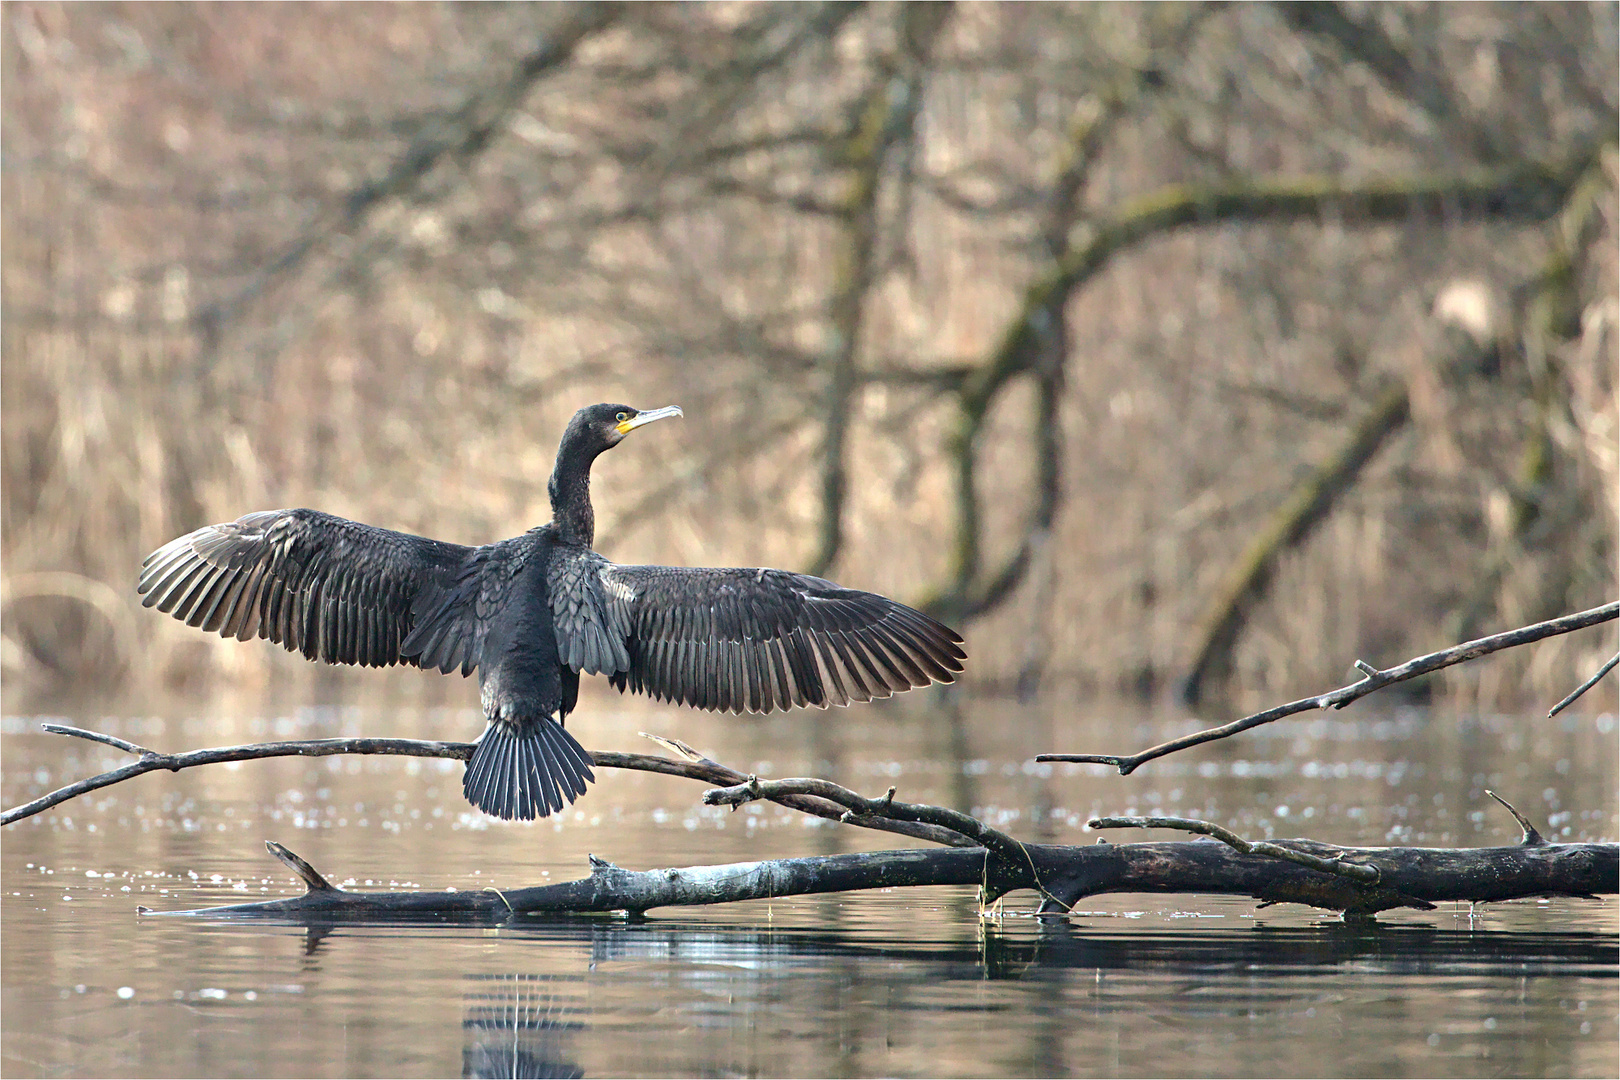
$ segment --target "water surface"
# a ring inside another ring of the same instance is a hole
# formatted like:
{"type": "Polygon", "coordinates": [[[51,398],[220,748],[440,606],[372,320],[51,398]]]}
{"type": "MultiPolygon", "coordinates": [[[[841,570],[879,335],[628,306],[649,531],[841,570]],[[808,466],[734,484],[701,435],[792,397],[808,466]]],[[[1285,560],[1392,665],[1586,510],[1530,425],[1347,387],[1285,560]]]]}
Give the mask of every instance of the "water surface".
{"type": "MultiPolygon", "coordinates": [[[[1030,917],[1036,897],[1021,892],[982,915],[973,889],[904,890],[655,912],[640,920],[609,916],[514,921],[502,926],[347,926],[137,917],[136,905],[171,911],[299,892],[262,842],[278,840],[351,889],[508,888],[584,876],[590,852],[632,869],[910,845],[908,840],[808,820],[775,807],[704,808],[693,781],[609,771],[562,820],[508,825],[477,814],[459,798],[459,762],[355,757],[270,760],[139,777],[5,829],[1,851],[4,1074],[114,1076],[1111,1075],[1613,1075],[1617,1072],[1616,902],[1555,900],[1384,914],[1375,929],[1347,927],[1326,912],[1208,896],[1096,896],[1056,925],[1030,917]]],[[[874,795],[894,783],[903,798],[960,806],[1025,839],[1089,844],[1084,819],[1097,813],[1177,813],[1218,820],[1254,838],[1304,836],[1337,843],[1470,846],[1516,842],[1517,826],[1482,791],[1489,786],[1517,804],[1554,840],[1612,840],[1617,836],[1614,716],[1482,717],[1366,709],[1289,721],[1149,765],[1126,779],[1094,766],[1036,766],[1041,750],[1130,751],[1195,727],[1186,717],[913,695],[918,700],[761,721],[707,716],[604,696],[581,705],[582,740],[591,748],[659,753],[637,731],[680,737],[735,768],[767,775],[824,775],[874,795]]],[[[474,713],[368,704],[222,716],[201,703],[64,717],[163,751],[259,740],[368,734],[467,739],[479,729],[474,713]]],[[[6,716],[2,783],[6,806],[130,759],[109,747],[36,733],[41,716],[6,716]]]]}

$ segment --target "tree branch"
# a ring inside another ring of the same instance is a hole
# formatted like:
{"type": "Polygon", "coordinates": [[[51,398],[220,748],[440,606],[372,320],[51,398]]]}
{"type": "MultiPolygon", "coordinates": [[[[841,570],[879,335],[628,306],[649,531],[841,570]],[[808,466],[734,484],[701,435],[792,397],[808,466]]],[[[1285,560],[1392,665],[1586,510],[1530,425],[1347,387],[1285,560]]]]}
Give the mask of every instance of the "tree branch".
{"type": "Polygon", "coordinates": [[[1607,661],[1595,674],[1562,700],[1549,711],[1548,718],[1552,718],[1594,686],[1620,663],[1620,653],[1607,661]]]}
{"type": "Polygon", "coordinates": [[[1127,775],[1146,762],[1191,747],[1219,740],[1291,715],[1315,709],[1341,708],[1376,690],[1500,650],[1575,631],[1620,617],[1620,602],[1610,604],[1472,641],[1412,659],[1391,669],[1380,670],[1358,659],[1354,665],[1365,674],[1359,681],[1324,694],[1281,705],[1222,726],[1190,734],[1130,755],[1080,754],[1039,754],[1036,762],[1102,763],[1117,767],[1121,775],[1127,775]]]}
{"type": "Polygon", "coordinates": [[[931,614],[952,616],[985,611],[1022,578],[1029,553],[1021,547],[974,601],[971,586],[980,580],[980,538],[982,520],[973,479],[977,441],[997,396],[1016,379],[1040,370],[1055,320],[1073,294],[1117,257],[1147,240],[1185,228],[1234,223],[1286,222],[1334,217],[1348,227],[1424,219],[1545,218],[1554,214],[1597,157],[1601,148],[1592,145],[1564,160],[1519,162],[1507,167],[1383,178],[1353,185],[1325,176],[1194,185],[1172,184],[1127,203],[1054,256],[1045,271],[1028,284],[1021,304],[985,364],[959,385],[956,416],[945,449],[951,462],[957,521],[948,579],[923,606],[931,614]]]}
{"type": "Polygon", "coordinates": [[[215,329],[278,279],[295,269],[331,237],[353,231],[386,199],[413,190],[442,160],[471,158],[485,148],[499,127],[542,75],[566,62],[582,41],[612,24],[624,10],[615,4],[585,3],[544,36],[497,86],[471,94],[459,108],[447,116],[432,118],[380,178],[363,182],[348,193],[332,212],[324,215],[234,294],[203,309],[197,316],[198,325],[215,329]]]}
{"type": "Polygon", "coordinates": [[[817,546],[807,570],[816,577],[828,574],[842,550],[846,504],[848,443],[856,392],[862,384],[857,357],[872,290],[878,278],[879,207],[880,179],[891,150],[910,141],[921,110],[927,60],[935,41],[954,12],[950,4],[906,3],[897,7],[899,50],[876,66],[850,129],[838,149],[846,170],[840,204],[842,228],[834,246],[832,291],[828,301],[831,345],[823,407],[823,437],[820,452],[820,515],[817,546]]]}
{"type": "MultiPolygon", "coordinates": [[[[0,826],[11,824],[78,796],[155,771],[175,771],[210,764],[288,756],[319,757],[347,754],[375,754],[468,760],[476,744],[387,738],[352,738],[248,744],[163,754],[108,735],[48,722],[41,727],[46,731],[100,742],[141,756],[130,764],[66,786],[0,814],[0,826]]],[[[806,793],[765,797],[791,809],[811,815],[954,847],[974,847],[978,840],[951,828],[918,820],[878,817],[848,818],[845,805],[806,793]]],[[[589,751],[596,766],[666,774],[712,783],[731,785],[746,783],[751,778],[697,753],[681,741],[646,735],[688,758],[687,762],[645,755],[589,751]]]]}
{"type": "Polygon", "coordinates": [[[1247,615],[1264,598],[1283,555],[1304,543],[1319,523],[1326,519],[1341,496],[1349,490],[1380,448],[1405,426],[1410,414],[1408,389],[1399,380],[1384,389],[1366,415],[1354,426],[1344,444],[1297,485],[1232,568],[1207,616],[1196,658],[1182,684],[1180,697],[1194,707],[1203,700],[1207,686],[1224,682],[1247,615]]]}
{"type": "MultiPolygon", "coordinates": [[[[1248,895],[1267,903],[1293,902],[1334,910],[1359,919],[1393,907],[1427,908],[1442,900],[1493,901],[1541,895],[1592,896],[1620,889],[1620,845],[1549,843],[1511,806],[1526,835],[1516,846],[1468,850],[1343,848],[1307,840],[1249,844],[1212,824],[1174,819],[1128,819],[1098,822],[1189,828],[1223,837],[1233,846],[1191,842],[1074,846],[1026,844],[949,808],[894,802],[892,789],[881,799],[870,799],[822,779],[763,780],[738,774],[693,752],[679,741],[653,738],[692,760],[595,753],[596,764],[705,779],[717,777],[742,781],[704,795],[710,805],[737,805],[758,798],[852,824],[897,832],[954,845],[945,849],[894,851],[628,872],[594,856],[588,879],[510,891],[357,893],[338,888],[311,865],[273,841],[267,848],[296,874],[309,890],[301,897],[174,914],[232,915],[356,920],[469,918],[489,921],[543,912],[629,911],[850,890],[922,885],[979,885],[983,904],[1019,888],[1039,891],[1041,913],[1063,913],[1085,896],[1111,892],[1189,892],[1248,895]]],[[[472,744],[359,739],[254,745],[167,755],[145,752],[138,763],[95,779],[102,787],[143,771],[254,757],[365,752],[467,758],[472,744]]],[[[141,752],[143,747],[53,724],[50,729],[141,752]]],[[[6,814],[7,822],[39,811],[38,803],[70,797],[66,790],[6,814]]]]}
{"type": "Polygon", "coordinates": [[[870,799],[832,782],[816,778],[793,778],[763,781],[751,775],[744,784],[706,791],[703,796],[704,804],[737,806],[760,799],[775,799],[785,795],[811,795],[848,808],[839,821],[855,824],[876,820],[927,824],[969,837],[1002,859],[1018,864],[1028,864],[1027,845],[961,812],[943,807],[894,801],[896,788],[890,787],[883,799],[870,799]]]}

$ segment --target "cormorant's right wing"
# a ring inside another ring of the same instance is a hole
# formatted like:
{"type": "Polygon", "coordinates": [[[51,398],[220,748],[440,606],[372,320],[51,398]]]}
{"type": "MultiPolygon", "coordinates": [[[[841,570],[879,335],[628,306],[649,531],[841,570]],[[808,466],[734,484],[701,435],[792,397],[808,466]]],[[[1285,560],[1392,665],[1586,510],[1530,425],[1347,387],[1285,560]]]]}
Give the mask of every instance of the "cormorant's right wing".
{"type": "Polygon", "coordinates": [[[386,666],[401,662],[468,674],[478,662],[479,630],[476,609],[481,552],[488,551],[378,528],[306,508],[249,513],[236,521],[204,527],[168,543],[144,560],[138,588],[144,606],[157,608],[194,627],[242,640],[263,637],[310,658],[334,663],[386,666]]]}
{"type": "Polygon", "coordinates": [[[943,624],[907,606],[876,594],[843,588],[824,579],[772,569],[714,569],[616,565],[602,560],[599,571],[612,620],[625,628],[628,669],[610,673],[615,687],[712,711],[766,713],[798,706],[847,705],[938,682],[953,682],[965,659],[960,636],[943,624]]]}

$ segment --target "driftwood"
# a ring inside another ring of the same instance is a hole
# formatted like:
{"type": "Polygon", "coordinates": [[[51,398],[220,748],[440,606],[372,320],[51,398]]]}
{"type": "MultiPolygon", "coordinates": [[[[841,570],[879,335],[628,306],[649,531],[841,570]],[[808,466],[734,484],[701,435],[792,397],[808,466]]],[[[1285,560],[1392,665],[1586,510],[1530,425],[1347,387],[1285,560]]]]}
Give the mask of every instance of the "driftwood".
{"type": "MultiPolygon", "coordinates": [[[[902,850],[638,871],[622,869],[592,855],[588,878],[522,889],[469,892],[352,892],[337,888],[306,862],[273,841],[266,846],[304,881],[307,891],[297,897],[188,911],[141,913],[336,921],[492,921],[565,912],[641,912],[660,907],[703,905],[867,889],[936,885],[977,885],[986,904],[1018,889],[1034,889],[1041,897],[1038,914],[1062,915],[1085,897],[1117,892],[1250,895],[1265,905],[1290,902],[1342,912],[1348,920],[1367,919],[1379,911],[1402,907],[1428,910],[1445,901],[1489,902],[1540,896],[1594,897],[1620,891],[1620,846],[1609,844],[1554,844],[1530,828],[1520,845],[1476,849],[1342,848],[1307,840],[1286,840],[1263,846],[1288,855],[1283,859],[1214,842],[1177,842],[1073,846],[1019,843],[1015,859],[1003,858],[985,848],[902,850]],[[1312,869],[1290,860],[1301,856],[1338,869],[1312,869]],[[1343,872],[1351,868],[1374,878],[1365,882],[1343,872]]],[[[1176,819],[1104,819],[1095,826],[1172,827],[1176,819]]]]}
{"type": "MultiPolygon", "coordinates": [[[[984,905],[1016,890],[1032,889],[1040,896],[1039,915],[1063,914],[1084,897],[1113,892],[1189,892],[1251,896],[1265,904],[1292,902],[1340,912],[1352,920],[1395,908],[1430,909],[1444,901],[1486,902],[1542,896],[1596,897],[1620,892],[1620,844],[1550,844],[1519,811],[1494,794],[1524,829],[1518,845],[1478,849],[1344,848],[1307,839],[1249,842],[1215,823],[1179,818],[1101,818],[1089,822],[1090,828],[1165,828],[1202,834],[1216,840],[1076,846],[1025,843],[957,810],[899,801],[892,786],[882,798],[869,798],[822,778],[763,779],[738,772],[701,755],[679,741],[649,736],[685,759],[591,751],[596,766],[664,773],[722,785],[704,792],[705,804],[733,806],[764,799],[805,813],[940,844],[942,849],[892,851],[639,871],[626,870],[591,855],[591,875],[581,880],[507,891],[366,893],[338,889],[307,862],[274,841],[267,845],[307,886],[300,897],[167,914],[323,920],[499,920],[544,913],[626,911],[902,886],[977,885],[984,905]]],[[[77,796],[153,771],[267,757],[384,754],[469,759],[474,744],[394,739],[337,739],[255,744],[164,754],[114,736],[48,723],[46,731],[103,742],[139,757],[129,765],[67,786],[0,815],[0,824],[11,824],[77,796]]],[[[1357,661],[1367,678],[1349,687],[1165,744],[1129,758],[1098,755],[1041,755],[1037,760],[1106,762],[1127,773],[1145,761],[1310,708],[1341,707],[1378,688],[1487,653],[1613,619],[1618,603],[1436,652],[1384,672],[1357,661]]]]}

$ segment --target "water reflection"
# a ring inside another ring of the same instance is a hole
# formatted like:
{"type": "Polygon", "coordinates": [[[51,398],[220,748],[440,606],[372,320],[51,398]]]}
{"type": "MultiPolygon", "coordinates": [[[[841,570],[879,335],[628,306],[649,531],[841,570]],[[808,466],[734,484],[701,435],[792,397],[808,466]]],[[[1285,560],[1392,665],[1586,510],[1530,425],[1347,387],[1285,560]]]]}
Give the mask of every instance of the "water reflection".
{"type": "Polygon", "coordinates": [[[466,1077],[540,1078],[579,1078],[586,1073],[571,1057],[568,1048],[571,1035],[584,1029],[584,1024],[573,1017],[579,1012],[578,980],[561,982],[550,977],[512,974],[495,976],[467,975],[471,987],[464,996],[462,1075],[466,1077]]]}
{"type": "MultiPolygon", "coordinates": [[[[1219,969],[1310,975],[1338,973],[1347,964],[1366,974],[1512,976],[1584,973],[1614,977],[1620,960],[1620,939],[1600,931],[1523,931],[1445,928],[1419,923],[1363,926],[1325,917],[1304,925],[1266,925],[1250,914],[1191,912],[1153,915],[1144,929],[1119,924],[1142,921],[1143,912],[1081,912],[1067,920],[1024,917],[978,923],[971,938],[943,937],[918,929],[924,940],[882,934],[810,930],[799,927],[760,929],[671,919],[582,916],[516,916],[491,933],[506,941],[525,941],[576,955],[587,973],[608,965],[670,965],[700,974],[707,968],[724,969],[729,976],[773,978],[787,971],[843,960],[904,962],[919,983],[1020,980],[1069,970],[1189,973],[1219,969]],[[1176,921],[1233,924],[1214,929],[1173,925],[1176,921]]],[[[367,934],[363,923],[236,919],[222,924],[201,918],[191,921],[243,930],[273,922],[305,929],[306,956],[314,957],[335,940],[367,934]]],[[[1594,916],[1613,909],[1612,902],[1587,901],[1594,916]]],[[[509,975],[499,979],[545,982],[553,977],[509,975]]],[[[409,932],[410,923],[391,918],[388,930],[409,932]]],[[[416,922],[417,929],[446,926],[443,919],[416,922]]]]}
{"type": "MultiPolygon", "coordinates": [[[[4,1075],[834,1075],[1613,1075],[1616,1055],[1616,902],[1564,900],[1394,913],[1369,930],[1306,909],[1200,896],[1099,896],[1054,926],[1025,916],[1033,897],[1014,893],[1000,918],[980,919],[972,888],[811,897],[623,918],[514,919],[495,927],[431,920],[382,926],[138,918],[133,908],[192,909],[299,892],[262,841],[281,841],[349,889],[502,889],[584,877],[590,852],[635,869],[891,847],[895,838],[815,823],[769,806],[732,813],[698,803],[703,785],[652,775],[608,774],[565,820],[505,826],[469,813],[453,770],[401,759],[275,760],[141,777],[6,829],[3,858],[4,1075]]],[[[923,702],[761,723],[670,709],[592,710],[587,744],[608,750],[647,750],[637,731],[675,735],[736,767],[770,776],[824,774],[873,795],[896,783],[906,798],[957,806],[1027,838],[1087,844],[1083,820],[1095,813],[1181,813],[1213,819],[1252,835],[1306,835],[1347,845],[1515,843],[1518,827],[1482,791],[1500,790],[1556,839],[1609,840],[1616,834],[1615,717],[1452,717],[1409,710],[1301,718],[1120,777],[1102,769],[1036,767],[1034,753],[1055,749],[1138,749],[1193,727],[1186,717],[1079,713],[1061,703],[923,702]]],[[[376,734],[437,738],[465,727],[456,712],[370,705],[231,718],[205,710],[64,718],[165,750],[275,738],[376,734]]],[[[37,734],[37,718],[6,717],[0,770],[7,806],[129,759],[110,748],[37,734]]]]}
{"type": "MultiPolygon", "coordinates": [[[[1028,919],[907,934],[894,922],[860,932],[656,920],[634,921],[551,917],[517,919],[489,937],[505,959],[531,965],[524,973],[462,973],[461,1064],[467,1076],[541,1076],[875,1072],[1060,1074],[1097,1072],[1076,1023],[1086,1019],[1115,1038],[1180,1046],[1181,1073],[1212,1053],[1238,1072],[1320,1072],[1329,1048],[1355,1073],[1384,1072],[1391,1061],[1447,1044],[1453,1054],[1489,1056],[1503,1072],[1591,1073],[1581,1037],[1592,1034],[1583,994],[1610,1000],[1620,949],[1613,936],[1598,932],[1468,931],[1421,925],[1369,928],[1328,921],[1299,926],[1257,924],[1229,913],[1199,921],[1232,924],[1209,930],[1160,918],[1138,928],[1117,917],[1092,917],[1089,925],[1028,919]],[[1344,1047],[1340,1034],[1372,1015],[1383,1018],[1379,1039],[1344,1047]],[[899,1069],[921,1045],[932,1049],[934,1069],[899,1069]],[[1245,1056],[1221,1059],[1237,1035],[1254,1042],[1245,1056]],[[1564,1049],[1548,1060],[1545,1049],[1559,1038],[1564,1049]]],[[[345,967],[368,948],[368,931],[348,925],[321,939],[332,964],[345,967]]],[[[1140,1071],[1140,1052],[1119,1059],[1122,1072],[1140,1071]]]]}

